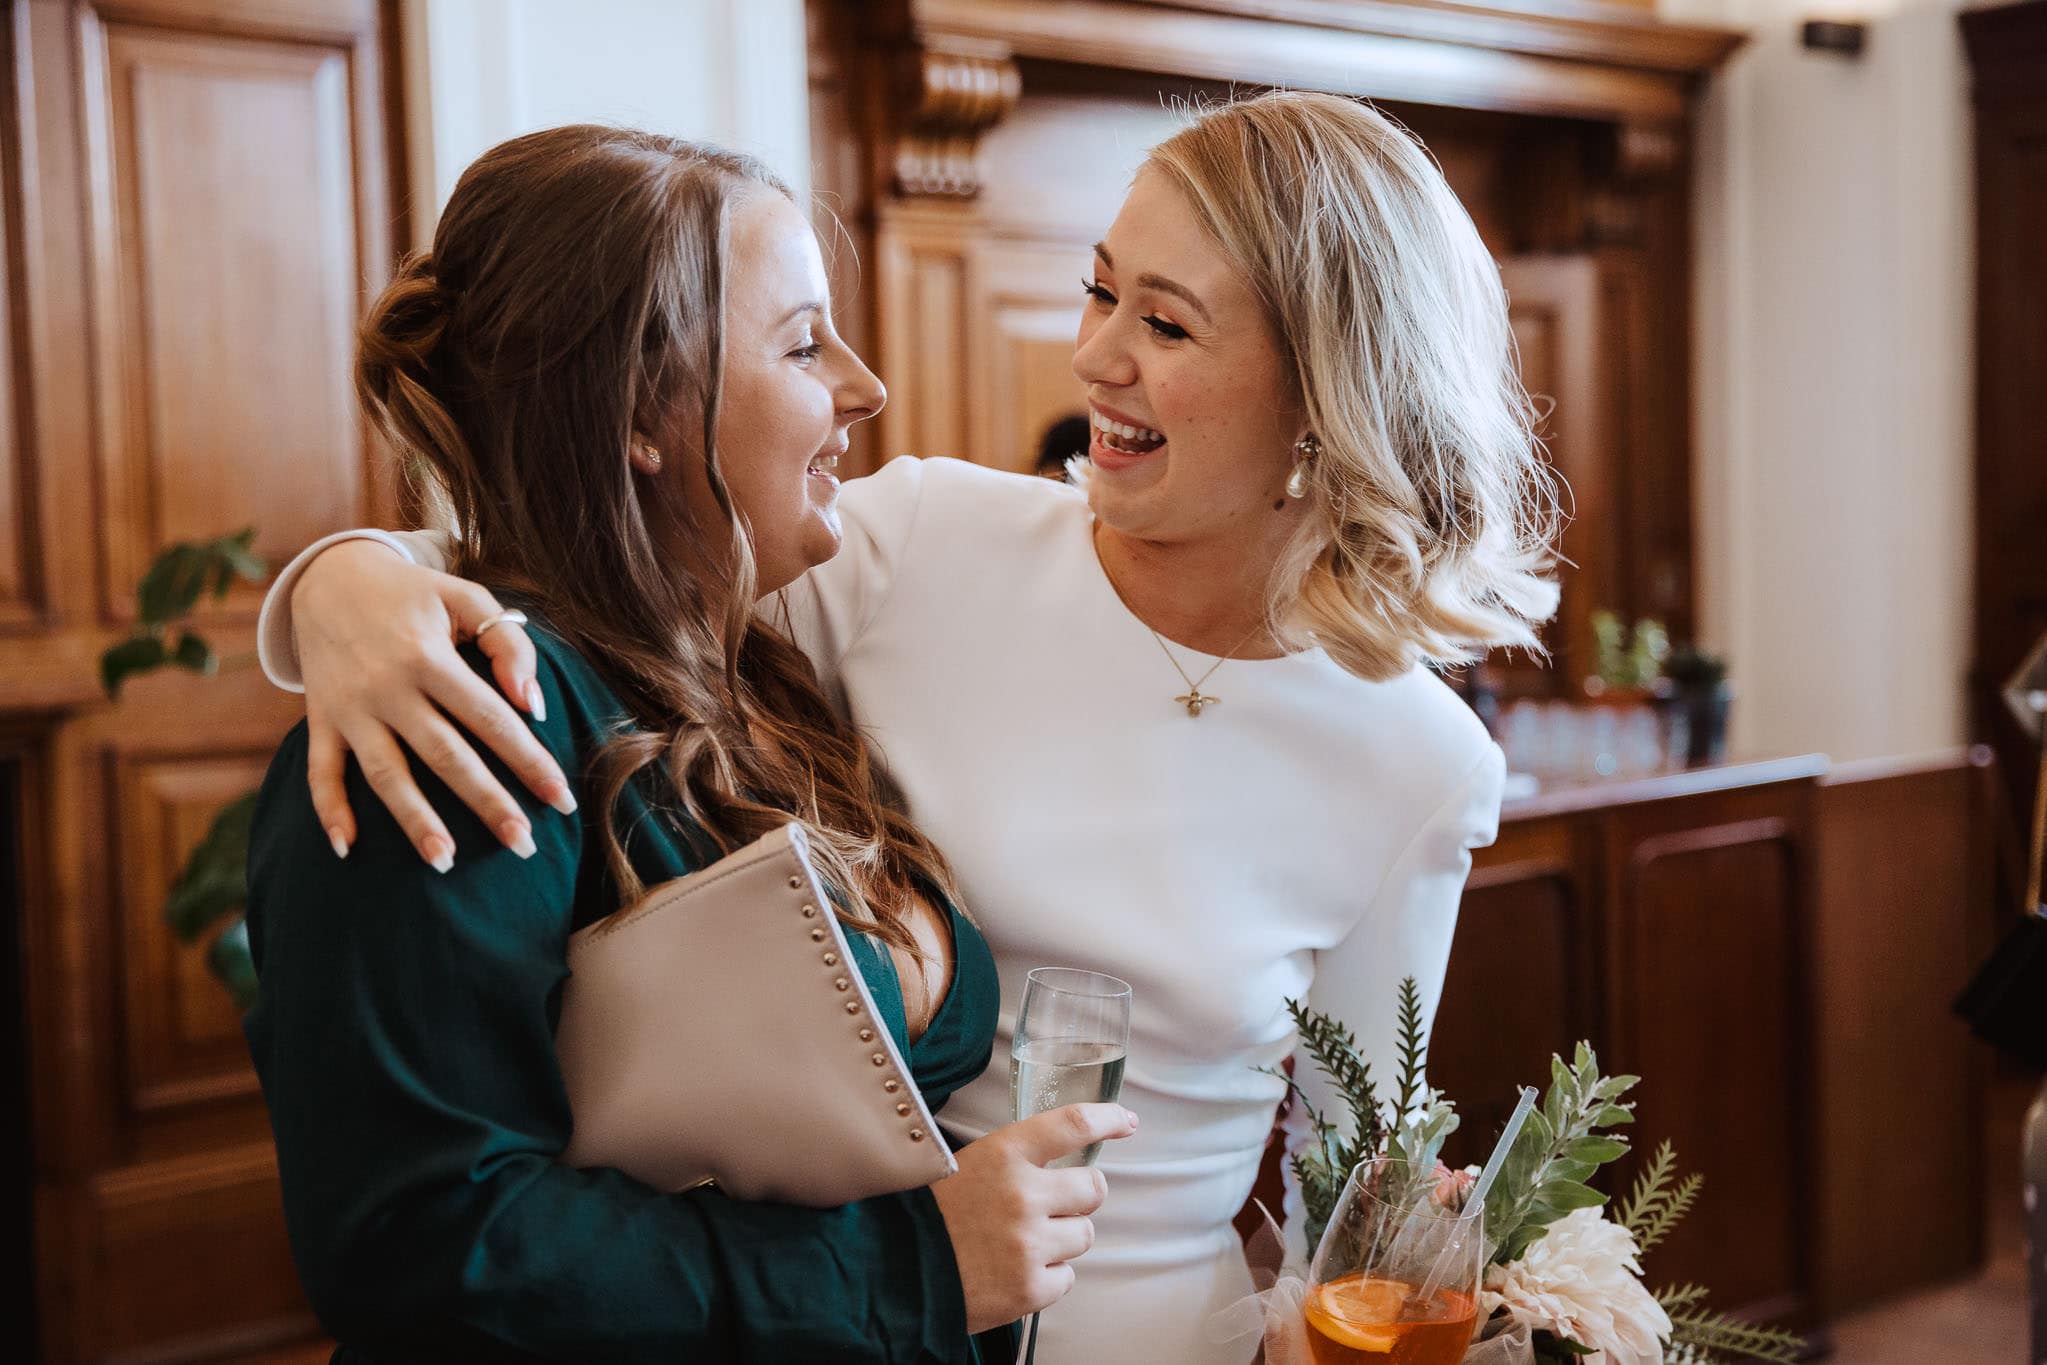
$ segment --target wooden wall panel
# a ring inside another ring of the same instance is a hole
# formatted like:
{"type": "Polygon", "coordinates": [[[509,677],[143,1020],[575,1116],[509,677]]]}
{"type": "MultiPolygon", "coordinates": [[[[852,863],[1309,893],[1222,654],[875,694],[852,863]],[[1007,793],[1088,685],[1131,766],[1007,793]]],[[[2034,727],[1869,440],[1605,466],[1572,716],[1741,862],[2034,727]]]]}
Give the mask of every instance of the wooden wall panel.
{"type": "MultiPolygon", "coordinates": [[[[20,197],[11,193],[0,195],[0,630],[32,626],[41,614],[39,524],[21,405],[26,392],[19,279],[20,197]]],[[[13,119],[0,119],[0,185],[15,186],[20,179],[20,140],[13,119]]]]}
{"type": "Polygon", "coordinates": [[[1610,481],[1603,387],[1609,380],[1600,332],[1598,271],[1589,256],[1515,256],[1501,263],[1524,382],[1536,404],[1549,460],[1567,487],[1570,518],[1562,536],[1562,556],[1572,566],[1562,577],[1562,600],[1557,619],[1542,634],[1554,657],[1543,664],[1518,655],[1504,670],[1510,691],[1574,696],[1594,657],[1589,613],[1616,601],[1606,495],[1610,481]]]}
{"type": "Polygon", "coordinates": [[[1841,1313],[1927,1283],[1963,1274],[1983,1256],[1983,1199],[1956,1197],[1956,1187],[1982,1188],[1983,1065],[1988,1058],[1948,1007],[1969,977],[1991,929],[1987,803],[1992,776],[1987,750],[1910,766],[1880,763],[1845,766],[1824,778],[1816,795],[1817,897],[1813,957],[1817,974],[1817,1143],[1827,1158],[1818,1183],[1821,1227],[1819,1279],[1827,1287],[1826,1312],[1841,1313]]]}
{"type": "Polygon", "coordinates": [[[987,319],[982,355],[969,379],[979,390],[973,401],[976,458],[999,468],[1029,473],[1034,467],[1039,439],[1051,424],[1064,416],[1086,413],[1085,390],[1071,372],[1074,344],[1082,309],[1080,281],[1087,266],[1086,248],[1037,245],[998,238],[982,243],[977,254],[977,291],[970,303],[972,315],[987,319]]]}
{"type": "Polygon", "coordinates": [[[891,401],[879,419],[880,463],[903,453],[976,458],[967,406],[971,383],[967,306],[971,294],[967,242],[953,216],[940,213],[906,218],[897,229],[883,236],[877,270],[885,284],[880,296],[877,371],[893,395],[915,394],[913,401],[891,401]]]}
{"type": "Polygon", "coordinates": [[[126,1044],[126,1101],[138,1115],[253,1096],[257,1090],[235,1008],[207,968],[204,946],[179,943],[163,920],[162,908],[184,859],[206,834],[219,808],[259,785],[271,757],[268,749],[243,754],[161,755],[146,752],[117,755],[112,785],[118,804],[114,825],[120,876],[115,892],[119,905],[126,1044]]]}
{"type": "Polygon", "coordinates": [[[9,9],[10,91],[0,128],[0,729],[34,725],[53,757],[24,795],[20,823],[40,865],[20,926],[32,1072],[38,1319],[10,1336],[45,1362],[213,1360],[313,1335],[284,1245],[265,1118],[232,1009],[195,950],[176,944],[159,916],[170,877],[219,804],[253,785],[297,706],[255,675],[249,659],[257,588],[244,586],[204,627],[227,666],[219,678],[174,674],[131,684],[117,705],[97,698],[97,654],[125,631],[137,577],[165,543],[259,526],[261,550],[278,563],[324,531],[394,516],[390,468],[372,448],[351,397],[353,323],[392,269],[394,178],[403,161],[384,74],[395,51],[397,0],[17,0],[9,9]]]}
{"type": "MultiPolygon", "coordinates": [[[[360,280],[370,273],[361,236],[347,49],[230,33],[192,33],[126,23],[86,23],[86,116],[94,225],[103,489],[100,537],[106,614],[117,621],[132,612],[132,586],[159,546],[255,523],[268,553],[289,552],[331,528],[336,511],[363,506],[365,444],[349,378],[360,280]]],[[[259,591],[243,588],[237,605],[251,610],[259,591]]]]}
{"type": "Polygon", "coordinates": [[[298,1290],[283,1222],[274,1154],[268,1141],[110,1173],[94,1180],[90,1188],[90,1253],[95,1297],[86,1351],[93,1360],[211,1361],[230,1351],[317,1335],[318,1327],[298,1290]]]}
{"type": "Polygon", "coordinates": [[[1811,1116],[1805,1062],[1804,901],[1802,823],[1784,809],[1788,796],[1762,792],[1620,812],[1610,823],[1608,859],[1615,890],[1607,978],[1614,993],[1607,1070],[1641,1075],[1632,1155],[1615,1173],[1621,1186],[1661,1140],[1673,1143],[1682,1169],[1707,1180],[1701,1203],[1654,1256],[1658,1281],[1710,1283],[1720,1306],[1775,1316],[1802,1308],[1809,1288],[1810,1225],[1805,1215],[1811,1116]]]}
{"type": "Polygon", "coordinates": [[[1445,1159],[1458,1166],[1485,1161],[1524,1084],[1546,1084],[1552,1054],[1568,1054],[1575,1039],[1597,1036],[1597,1003],[1600,997],[1596,887],[1579,873],[1581,834],[1570,821],[1554,820],[1507,826],[1494,846],[1479,853],[1461,906],[1449,970],[1430,1045],[1430,1081],[1457,1099],[1462,1123],[1445,1148],[1445,1159]]]}

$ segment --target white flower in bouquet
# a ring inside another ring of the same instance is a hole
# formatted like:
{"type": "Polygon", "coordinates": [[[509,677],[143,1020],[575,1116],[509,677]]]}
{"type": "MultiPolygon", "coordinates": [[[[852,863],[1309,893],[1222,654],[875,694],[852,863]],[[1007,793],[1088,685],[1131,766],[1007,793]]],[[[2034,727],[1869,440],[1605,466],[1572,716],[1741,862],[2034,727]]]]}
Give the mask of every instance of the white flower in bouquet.
{"type": "Polygon", "coordinates": [[[1489,1269],[1481,1297],[1481,1311],[1488,1316],[1503,1308],[1514,1317],[1593,1351],[1585,1365],[1658,1365],[1662,1360],[1662,1342],[1673,1334],[1670,1317],[1641,1282],[1638,1249],[1628,1229],[1606,1219],[1599,1208],[1580,1208],[1551,1225],[1519,1260],[1489,1269]]]}

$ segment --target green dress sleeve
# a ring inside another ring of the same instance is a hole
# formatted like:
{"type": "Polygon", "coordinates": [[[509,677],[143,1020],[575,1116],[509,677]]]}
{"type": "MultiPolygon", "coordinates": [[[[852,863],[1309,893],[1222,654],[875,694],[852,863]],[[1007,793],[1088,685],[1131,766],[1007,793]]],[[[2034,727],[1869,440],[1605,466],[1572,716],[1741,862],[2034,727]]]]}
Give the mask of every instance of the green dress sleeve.
{"type": "MultiPolygon", "coordinates": [[[[733,1201],[710,1189],[669,1196],[610,1169],[577,1170],[556,1162],[572,1124],[552,1041],[570,931],[609,908],[588,905],[600,856],[578,817],[528,803],[537,855],[524,861],[506,849],[422,766],[413,771],[459,845],[453,871],[439,875],[421,862],[352,763],[347,784],[361,835],[346,860],[332,855],[306,794],[306,737],[302,725],[285,740],[264,784],[251,845],[249,923],[261,987],[245,1026],[274,1124],[291,1249],[318,1316],[353,1360],[776,1361],[972,1362],[956,1265],[935,1200],[923,1189],[826,1210],[733,1201]]],[[[562,672],[543,651],[541,681],[555,704],[539,732],[570,775],[582,771],[562,672]]],[[[527,794],[498,767],[507,790],[527,794]]]]}

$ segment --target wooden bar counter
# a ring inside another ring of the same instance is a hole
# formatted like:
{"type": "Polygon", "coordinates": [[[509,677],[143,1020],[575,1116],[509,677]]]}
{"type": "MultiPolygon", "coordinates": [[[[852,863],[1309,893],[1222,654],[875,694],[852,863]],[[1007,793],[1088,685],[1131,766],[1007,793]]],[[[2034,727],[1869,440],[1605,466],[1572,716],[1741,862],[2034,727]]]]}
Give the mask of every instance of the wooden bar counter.
{"type": "Polygon", "coordinates": [[[1607,1072],[1641,1074],[1633,1152],[1611,1181],[1617,1195],[1661,1139],[1675,1143],[1681,1169],[1706,1176],[1700,1205],[1646,1266],[1652,1283],[1705,1282],[1722,1308],[1813,1324],[1864,1303],[1967,1270],[1981,1257],[1980,1061],[1948,1006],[1990,930],[1987,752],[1975,749],[1918,759],[1835,766],[1815,755],[1734,764],[1649,778],[1560,787],[1507,803],[1498,842],[1475,858],[1433,1041],[1431,1074],[1466,1114],[1457,1160],[1475,1160],[1505,1117],[1519,1083],[1547,1084],[1550,1055],[1588,1038],[1607,1072]]]}

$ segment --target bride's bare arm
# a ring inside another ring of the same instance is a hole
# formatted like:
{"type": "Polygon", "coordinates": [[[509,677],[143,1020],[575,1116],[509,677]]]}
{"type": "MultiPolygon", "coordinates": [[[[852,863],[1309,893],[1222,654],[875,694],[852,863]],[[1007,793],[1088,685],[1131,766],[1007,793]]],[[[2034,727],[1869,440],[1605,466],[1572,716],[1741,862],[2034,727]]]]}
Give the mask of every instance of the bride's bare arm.
{"type": "MultiPolygon", "coordinates": [[[[390,808],[423,860],[444,871],[452,864],[454,842],[413,778],[404,747],[417,754],[508,847],[526,856],[532,847],[530,827],[519,806],[457,729],[456,722],[478,736],[538,797],[566,813],[576,809],[562,772],[519,713],[462,661],[456,648],[503,607],[480,585],[409,563],[381,542],[353,539],[334,545],[312,559],[290,590],[290,623],[306,694],[309,735],[309,782],[313,803],[338,855],[345,856],[357,829],[343,789],[346,758],[352,751],[376,795],[390,808]]],[[[496,682],[530,714],[544,714],[531,642],[517,625],[506,622],[485,632],[478,644],[492,660],[496,682]]]]}

